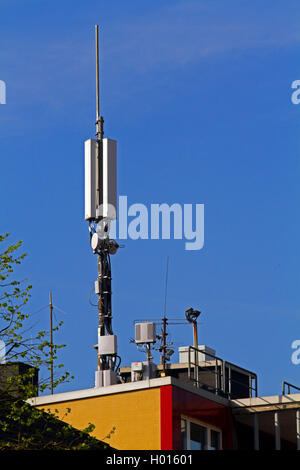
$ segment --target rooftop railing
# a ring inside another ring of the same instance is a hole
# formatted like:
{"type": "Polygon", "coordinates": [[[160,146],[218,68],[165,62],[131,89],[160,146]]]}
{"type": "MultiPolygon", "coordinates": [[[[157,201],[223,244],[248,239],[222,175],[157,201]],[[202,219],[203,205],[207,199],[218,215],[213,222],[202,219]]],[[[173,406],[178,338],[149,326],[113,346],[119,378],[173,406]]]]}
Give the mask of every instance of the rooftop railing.
{"type": "Polygon", "coordinates": [[[296,389],[294,390],[300,391],[300,388],[296,386],[285,381],[283,381],[282,388],[282,395],[291,394],[291,388],[296,389]],[[286,390],[287,388],[287,392],[286,394],[286,390]]]}
{"type": "Polygon", "coordinates": [[[188,379],[192,381],[197,386],[229,399],[236,398],[244,398],[257,397],[258,390],[257,387],[257,375],[249,370],[239,367],[233,364],[205,351],[202,351],[192,346],[188,347],[188,379]],[[205,355],[205,360],[202,359],[205,355]],[[206,357],[210,358],[207,361],[206,357]]]}

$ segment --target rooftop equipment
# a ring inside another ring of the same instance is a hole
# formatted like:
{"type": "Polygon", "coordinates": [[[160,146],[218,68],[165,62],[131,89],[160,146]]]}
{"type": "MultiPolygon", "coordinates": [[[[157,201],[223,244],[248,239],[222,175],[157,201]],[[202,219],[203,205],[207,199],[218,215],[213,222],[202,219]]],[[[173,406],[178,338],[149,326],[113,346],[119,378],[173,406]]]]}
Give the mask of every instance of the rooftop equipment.
{"type": "Polygon", "coordinates": [[[146,361],[142,362],[138,362],[132,363],[131,368],[131,381],[143,380],[153,378],[156,376],[156,365],[152,362],[153,358],[151,352],[151,344],[154,344],[156,341],[156,327],[154,322],[142,322],[138,323],[135,323],[135,344],[146,352],[146,361]]]}
{"type": "Polygon", "coordinates": [[[137,344],[146,343],[155,343],[156,341],[156,332],[155,323],[153,322],[145,322],[143,323],[136,323],[135,326],[135,343],[137,344]]]}
{"type": "Polygon", "coordinates": [[[188,308],[185,313],[187,321],[193,324],[194,342],[194,347],[197,348],[198,348],[198,341],[197,324],[197,320],[201,313],[201,312],[192,308],[188,308]]]}
{"type": "MultiPolygon", "coordinates": [[[[198,346],[198,358],[198,362],[204,362],[213,360],[215,356],[216,352],[215,350],[205,345],[202,345],[198,346]]],[[[188,357],[189,353],[189,346],[178,347],[179,355],[179,363],[188,363],[189,361],[188,357]]],[[[194,363],[195,361],[195,353],[193,350],[191,353],[191,359],[194,363]]]]}

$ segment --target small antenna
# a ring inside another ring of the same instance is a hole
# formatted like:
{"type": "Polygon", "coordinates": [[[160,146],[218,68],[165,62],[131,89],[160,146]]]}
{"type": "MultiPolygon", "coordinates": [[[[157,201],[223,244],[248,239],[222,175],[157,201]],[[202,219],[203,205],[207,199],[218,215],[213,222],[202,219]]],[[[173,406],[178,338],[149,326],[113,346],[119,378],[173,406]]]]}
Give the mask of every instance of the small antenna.
{"type": "Polygon", "coordinates": [[[49,296],[49,300],[50,320],[50,356],[51,360],[50,367],[50,386],[51,394],[53,394],[53,324],[52,319],[53,309],[52,298],[52,294],[50,291],[49,296]]]}
{"type": "Polygon", "coordinates": [[[168,270],[169,260],[169,256],[167,257],[166,268],[166,275],[165,288],[165,292],[164,309],[164,317],[166,316],[166,312],[167,296],[168,279],[168,270]]]}
{"type": "Polygon", "coordinates": [[[168,278],[168,276],[169,256],[167,257],[166,266],[166,270],[165,291],[164,312],[163,320],[162,318],[163,325],[162,334],[162,345],[159,349],[162,354],[162,363],[163,367],[162,376],[166,376],[166,358],[167,360],[166,353],[166,349],[167,345],[166,340],[168,335],[167,330],[168,320],[166,317],[167,296],[168,278]]]}

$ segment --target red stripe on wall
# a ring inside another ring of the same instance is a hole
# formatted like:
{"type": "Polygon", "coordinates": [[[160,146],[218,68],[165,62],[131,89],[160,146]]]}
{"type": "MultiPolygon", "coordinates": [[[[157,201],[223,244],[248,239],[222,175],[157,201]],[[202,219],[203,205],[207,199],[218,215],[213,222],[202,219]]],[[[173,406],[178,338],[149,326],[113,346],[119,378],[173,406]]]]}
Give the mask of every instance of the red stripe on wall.
{"type": "Polygon", "coordinates": [[[172,395],[172,385],[168,385],[160,387],[160,412],[161,434],[161,450],[173,450],[173,426],[172,395]]]}

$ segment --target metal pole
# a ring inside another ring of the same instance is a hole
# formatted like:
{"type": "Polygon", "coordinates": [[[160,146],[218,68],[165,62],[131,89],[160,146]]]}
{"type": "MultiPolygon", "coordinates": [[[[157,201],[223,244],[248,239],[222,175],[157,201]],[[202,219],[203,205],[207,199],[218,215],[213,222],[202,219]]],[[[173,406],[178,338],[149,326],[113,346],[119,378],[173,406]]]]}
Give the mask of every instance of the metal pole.
{"type": "Polygon", "coordinates": [[[169,257],[167,257],[166,268],[165,292],[164,307],[164,316],[162,320],[163,322],[163,331],[162,335],[163,339],[163,344],[162,348],[163,350],[162,361],[163,369],[162,376],[166,377],[166,341],[167,333],[166,329],[167,325],[166,311],[167,299],[168,276],[168,271],[169,257]]]}
{"type": "MultiPolygon", "coordinates": [[[[100,255],[98,255],[98,281],[99,285],[98,302],[98,336],[102,336],[104,327],[104,320],[102,314],[102,259],[100,255]]],[[[97,362],[97,369],[99,370],[103,370],[103,366],[101,361],[100,358],[99,351],[98,349],[97,362]]]]}
{"type": "Polygon", "coordinates": [[[52,315],[53,312],[52,295],[50,291],[49,296],[49,300],[50,320],[50,360],[51,358],[50,367],[50,386],[51,394],[53,394],[53,334],[52,315]]]}
{"type": "MultiPolygon", "coordinates": [[[[99,74],[99,29],[98,25],[95,25],[95,38],[96,60],[96,125],[97,147],[97,172],[96,176],[97,182],[96,181],[97,189],[97,203],[98,207],[102,204],[101,191],[101,177],[102,171],[100,171],[102,164],[102,150],[103,128],[103,119],[100,115],[100,107],[99,74]]],[[[98,305],[98,324],[99,328],[98,332],[99,336],[104,335],[103,298],[102,294],[103,290],[103,278],[102,280],[103,272],[102,257],[99,253],[98,258],[98,280],[99,284],[98,305]]],[[[98,350],[97,365],[97,370],[103,370],[103,364],[100,359],[99,352],[98,350]]]]}
{"type": "Polygon", "coordinates": [[[232,388],[231,379],[231,366],[229,363],[228,368],[228,398],[231,399],[231,392],[232,388]]]}
{"type": "Polygon", "coordinates": [[[194,358],[196,366],[196,376],[197,386],[199,386],[199,366],[198,347],[198,343],[197,324],[197,320],[193,321],[193,327],[194,345],[194,358]]]}
{"type": "Polygon", "coordinates": [[[99,38],[98,29],[98,25],[95,25],[95,33],[96,53],[96,114],[97,122],[100,116],[100,109],[99,90],[99,41],[98,36],[99,38]]]}
{"type": "Polygon", "coordinates": [[[197,320],[193,321],[193,326],[194,342],[194,346],[197,350],[198,348],[198,341],[197,324],[197,320]]]}
{"type": "Polygon", "coordinates": [[[279,412],[277,411],[275,412],[274,413],[274,419],[275,437],[275,450],[280,450],[281,446],[280,433],[280,425],[279,412]]]}
{"type": "Polygon", "coordinates": [[[99,29],[98,25],[95,25],[95,33],[96,55],[96,135],[98,140],[102,142],[103,134],[103,125],[104,121],[102,116],[100,114],[100,101],[99,68],[99,29]]]}
{"type": "Polygon", "coordinates": [[[188,379],[192,380],[191,379],[191,371],[190,356],[190,347],[188,347],[188,379]]]}
{"type": "Polygon", "coordinates": [[[166,341],[167,333],[166,329],[167,325],[167,319],[164,315],[163,322],[163,335],[162,333],[163,339],[163,347],[162,345],[163,350],[162,363],[163,367],[163,371],[162,375],[165,376],[166,376],[166,341]]]}
{"type": "Polygon", "coordinates": [[[259,429],[258,418],[258,414],[256,413],[254,413],[254,450],[259,450],[259,429]]]}
{"type": "Polygon", "coordinates": [[[249,388],[248,395],[249,393],[249,398],[252,398],[252,377],[250,373],[249,378],[249,388]]]}
{"type": "Polygon", "coordinates": [[[226,389],[226,366],[224,361],[222,361],[222,390],[225,395],[226,389]]]}
{"type": "Polygon", "coordinates": [[[300,450],[300,409],[297,409],[296,412],[296,428],[297,436],[296,434],[297,444],[297,450],[300,450]]]}

